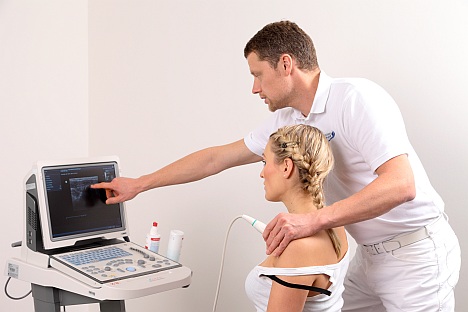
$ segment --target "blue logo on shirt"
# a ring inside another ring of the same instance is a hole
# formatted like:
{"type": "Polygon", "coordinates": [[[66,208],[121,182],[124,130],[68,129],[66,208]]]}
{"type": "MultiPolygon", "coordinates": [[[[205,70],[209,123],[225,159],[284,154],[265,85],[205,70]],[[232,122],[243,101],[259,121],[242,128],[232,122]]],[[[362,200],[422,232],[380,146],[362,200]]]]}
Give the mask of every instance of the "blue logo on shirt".
{"type": "Polygon", "coordinates": [[[333,131],[330,133],[325,134],[326,137],[328,141],[331,141],[335,136],[335,132],[333,131]]]}

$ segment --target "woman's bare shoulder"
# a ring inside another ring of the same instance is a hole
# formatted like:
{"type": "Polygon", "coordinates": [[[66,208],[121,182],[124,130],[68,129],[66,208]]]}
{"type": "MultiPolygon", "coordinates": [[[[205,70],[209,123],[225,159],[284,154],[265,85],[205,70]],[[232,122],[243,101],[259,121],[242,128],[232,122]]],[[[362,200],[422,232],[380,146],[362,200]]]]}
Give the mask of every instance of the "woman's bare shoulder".
{"type": "MultiPolygon", "coordinates": [[[[340,259],[337,256],[331,240],[327,232],[326,231],[322,231],[313,236],[299,239],[291,241],[287,247],[281,255],[275,259],[275,267],[302,267],[324,265],[337,263],[340,259]]],[[[346,234],[343,228],[338,228],[334,230],[340,241],[342,249],[342,256],[346,253],[348,247],[346,239],[346,234]]]]}

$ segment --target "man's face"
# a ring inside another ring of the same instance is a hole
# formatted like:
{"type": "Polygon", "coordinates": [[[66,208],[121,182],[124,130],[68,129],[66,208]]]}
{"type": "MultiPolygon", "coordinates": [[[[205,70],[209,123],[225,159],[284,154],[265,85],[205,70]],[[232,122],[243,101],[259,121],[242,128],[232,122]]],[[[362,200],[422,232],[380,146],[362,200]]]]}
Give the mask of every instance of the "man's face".
{"type": "Polygon", "coordinates": [[[247,58],[248,66],[249,64],[250,71],[254,78],[254,81],[252,91],[253,94],[259,94],[260,98],[269,106],[269,110],[273,112],[279,109],[289,106],[288,95],[290,93],[290,89],[287,83],[288,81],[281,68],[281,64],[275,69],[266,61],[260,61],[256,53],[250,53],[247,58]]]}

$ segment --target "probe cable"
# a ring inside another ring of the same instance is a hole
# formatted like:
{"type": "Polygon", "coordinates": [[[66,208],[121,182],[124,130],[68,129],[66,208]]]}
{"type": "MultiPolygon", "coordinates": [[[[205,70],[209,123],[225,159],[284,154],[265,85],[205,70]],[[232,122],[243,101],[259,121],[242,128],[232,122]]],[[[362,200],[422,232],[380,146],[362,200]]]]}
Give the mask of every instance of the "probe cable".
{"type": "Polygon", "coordinates": [[[232,220],[229,226],[225,237],[222,255],[220,269],[217,285],[215,297],[212,311],[215,312],[219,294],[220,287],[222,276],[223,271],[224,261],[226,250],[227,243],[230,231],[235,221],[242,218],[242,216],[238,216],[232,220]]]}

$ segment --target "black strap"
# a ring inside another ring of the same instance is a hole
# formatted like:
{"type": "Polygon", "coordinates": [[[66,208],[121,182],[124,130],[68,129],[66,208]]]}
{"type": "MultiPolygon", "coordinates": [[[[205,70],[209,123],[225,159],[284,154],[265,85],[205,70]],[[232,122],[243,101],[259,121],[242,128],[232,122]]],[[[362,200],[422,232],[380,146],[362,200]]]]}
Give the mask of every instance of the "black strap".
{"type": "Polygon", "coordinates": [[[291,288],[306,290],[317,292],[329,296],[332,294],[329,290],[312,286],[290,283],[283,280],[279,278],[275,275],[266,275],[262,274],[259,276],[264,276],[269,278],[278,283],[286,287],[291,288]]]}

